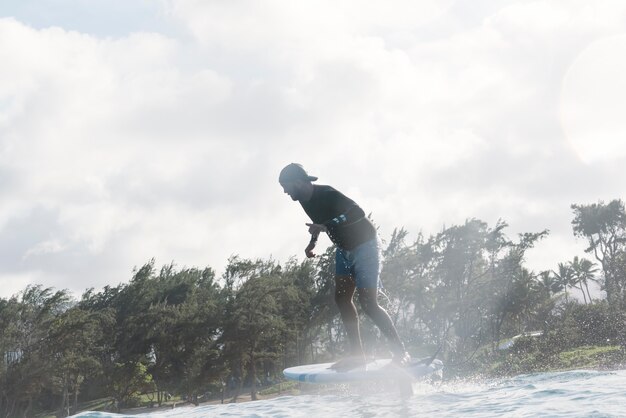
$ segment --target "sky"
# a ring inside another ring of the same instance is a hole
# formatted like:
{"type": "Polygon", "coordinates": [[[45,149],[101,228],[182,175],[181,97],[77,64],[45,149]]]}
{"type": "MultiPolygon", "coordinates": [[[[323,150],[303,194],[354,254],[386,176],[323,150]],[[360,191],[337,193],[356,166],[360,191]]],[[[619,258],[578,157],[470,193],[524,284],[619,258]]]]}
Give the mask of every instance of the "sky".
{"type": "MultiPolygon", "coordinates": [[[[399,226],[408,229],[410,240],[477,217],[493,226],[500,218],[509,224],[508,236],[550,229],[550,235],[527,254],[527,266],[535,271],[551,269],[577,255],[584,256],[585,242],[572,236],[570,205],[623,199],[626,156],[626,5],[624,1],[416,0],[338,0],[262,1],[236,0],[2,0],[0,8],[0,297],[8,297],[35,283],[80,294],[87,289],[128,282],[134,269],[155,258],[157,266],[173,262],[179,267],[211,267],[220,275],[230,256],[271,258],[283,262],[293,256],[303,259],[308,237],[305,213],[281,189],[277,181],[280,168],[293,161],[355,200],[375,221],[384,240],[399,226]]],[[[331,244],[325,237],[317,245],[324,247],[331,244]]]]}

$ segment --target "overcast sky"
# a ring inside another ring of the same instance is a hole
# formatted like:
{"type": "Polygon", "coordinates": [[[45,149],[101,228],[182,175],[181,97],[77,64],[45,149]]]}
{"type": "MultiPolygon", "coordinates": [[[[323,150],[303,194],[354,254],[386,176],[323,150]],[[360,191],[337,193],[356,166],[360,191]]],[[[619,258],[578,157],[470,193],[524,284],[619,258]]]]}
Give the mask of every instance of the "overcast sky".
{"type": "Polygon", "coordinates": [[[427,235],[474,217],[493,225],[500,218],[509,223],[508,235],[550,229],[550,236],[528,254],[528,266],[538,272],[582,254],[586,244],[572,236],[570,204],[623,198],[626,160],[626,1],[414,0],[300,0],[296,1],[188,0],[2,0],[0,8],[0,296],[8,297],[34,282],[80,294],[84,289],[128,282],[134,268],[155,258],[158,266],[174,261],[178,266],[212,267],[220,274],[230,254],[286,260],[293,254],[301,258],[308,239],[305,213],[281,191],[276,177],[286,163],[299,162],[323,184],[334,185],[371,213],[385,239],[395,227],[405,226],[414,238],[420,230],[427,235]]]}

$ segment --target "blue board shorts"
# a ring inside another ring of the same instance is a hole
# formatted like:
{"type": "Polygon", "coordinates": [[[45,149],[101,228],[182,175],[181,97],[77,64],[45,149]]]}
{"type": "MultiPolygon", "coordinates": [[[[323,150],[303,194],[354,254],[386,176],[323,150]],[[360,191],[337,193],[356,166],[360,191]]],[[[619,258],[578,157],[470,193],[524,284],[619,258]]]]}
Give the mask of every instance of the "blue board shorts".
{"type": "Polygon", "coordinates": [[[382,261],[381,246],[377,238],[371,240],[359,245],[350,251],[337,247],[336,252],[336,275],[351,276],[355,281],[357,288],[378,288],[379,277],[382,265],[382,261]]]}

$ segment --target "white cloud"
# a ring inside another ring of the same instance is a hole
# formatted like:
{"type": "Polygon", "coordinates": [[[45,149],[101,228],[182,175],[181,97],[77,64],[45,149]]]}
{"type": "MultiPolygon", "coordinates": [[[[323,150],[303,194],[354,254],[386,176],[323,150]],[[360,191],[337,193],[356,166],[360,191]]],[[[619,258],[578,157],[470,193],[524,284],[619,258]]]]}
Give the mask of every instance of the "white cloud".
{"type": "MultiPolygon", "coordinates": [[[[14,181],[7,184],[6,199],[0,223],[8,229],[35,208],[44,208],[54,216],[47,218],[58,226],[51,236],[35,236],[24,247],[21,269],[35,268],[42,255],[68,257],[83,246],[85,258],[102,256],[118,234],[131,233],[143,223],[148,206],[135,207],[133,192],[140,199],[144,193],[158,193],[157,187],[178,182],[182,176],[193,177],[187,170],[190,160],[197,168],[201,157],[215,150],[203,163],[220,165],[221,151],[229,146],[210,139],[199,143],[200,134],[173,137],[171,133],[181,124],[203,125],[204,114],[227,100],[230,94],[230,82],[209,68],[186,69],[177,67],[178,47],[175,41],[156,34],[136,34],[120,40],[103,40],[58,28],[34,30],[12,19],[1,19],[0,24],[0,60],[5,63],[0,71],[0,98],[6,103],[0,128],[2,139],[1,166],[14,181]],[[15,46],[14,39],[20,39],[19,48],[15,46]]],[[[133,255],[145,253],[130,249],[137,265],[150,258],[138,259],[133,255]]],[[[70,275],[84,274],[83,265],[76,271],[63,271],[70,275]]],[[[128,260],[124,257],[110,262],[128,260]]],[[[123,267],[130,272],[131,264],[123,267]]],[[[77,281],[74,286],[86,285],[77,281]]],[[[144,203],[158,204],[156,200],[144,203]]]]}
{"type": "Polygon", "coordinates": [[[121,36],[99,36],[68,30],[62,21],[53,27],[33,28],[14,18],[0,18],[0,170],[2,274],[75,290],[128,280],[132,267],[156,257],[158,262],[221,268],[230,254],[255,257],[300,255],[306,241],[305,214],[281,192],[276,176],[284,164],[295,161],[361,203],[388,235],[396,225],[429,233],[476,216],[493,224],[499,217],[511,222],[511,233],[552,229],[553,235],[532,262],[535,269],[550,268],[546,263],[561,261],[575,245],[569,227],[569,204],[619,197],[623,190],[617,180],[623,148],[611,148],[612,161],[584,166],[576,157],[586,145],[569,146],[560,124],[573,142],[602,127],[606,138],[621,134],[621,60],[614,36],[626,31],[624,8],[620,2],[538,1],[476,2],[471,9],[455,1],[385,2],[328,1],[278,2],[180,0],[164,2],[163,19],[179,24],[178,36],[154,32],[134,32],[121,36]]]}
{"type": "Polygon", "coordinates": [[[29,256],[41,254],[45,254],[58,253],[62,251],[66,246],[60,241],[56,239],[52,239],[37,243],[35,246],[27,250],[24,255],[23,259],[27,259],[29,256]]]}

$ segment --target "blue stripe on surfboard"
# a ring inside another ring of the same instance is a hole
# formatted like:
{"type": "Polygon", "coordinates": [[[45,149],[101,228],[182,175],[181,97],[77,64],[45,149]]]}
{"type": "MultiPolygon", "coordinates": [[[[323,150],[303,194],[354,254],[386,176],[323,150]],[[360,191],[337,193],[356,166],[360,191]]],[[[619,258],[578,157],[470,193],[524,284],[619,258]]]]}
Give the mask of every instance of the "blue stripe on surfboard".
{"type": "Polygon", "coordinates": [[[316,374],[300,374],[299,376],[298,374],[297,380],[301,382],[310,382],[312,383],[316,381],[316,374]]]}

